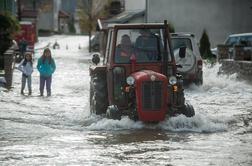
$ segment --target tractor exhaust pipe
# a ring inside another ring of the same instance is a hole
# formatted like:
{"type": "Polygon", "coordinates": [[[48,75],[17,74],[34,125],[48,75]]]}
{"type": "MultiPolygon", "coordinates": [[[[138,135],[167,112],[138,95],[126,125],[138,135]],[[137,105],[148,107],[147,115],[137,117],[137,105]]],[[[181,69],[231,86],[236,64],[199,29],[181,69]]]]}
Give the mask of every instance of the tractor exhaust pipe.
{"type": "Polygon", "coordinates": [[[169,30],[167,20],[164,20],[165,29],[164,36],[164,51],[163,66],[163,74],[166,76],[168,76],[167,72],[168,73],[167,69],[168,71],[168,53],[167,48],[168,50],[167,43],[168,36],[169,30]]]}

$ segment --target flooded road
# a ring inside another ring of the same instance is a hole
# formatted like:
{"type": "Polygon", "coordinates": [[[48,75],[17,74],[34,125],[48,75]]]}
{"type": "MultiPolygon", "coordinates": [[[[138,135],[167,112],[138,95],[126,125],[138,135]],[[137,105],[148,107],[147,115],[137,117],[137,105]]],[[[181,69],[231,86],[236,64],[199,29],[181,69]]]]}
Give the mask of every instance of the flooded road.
{"type": "MultiPolygon", "coordinates": [[[[14,87],[9,93],[0,88],[0,165],[170,165],[192,165],[196,166],[207,165],[243,165],[248,166],[252,165],[252,85],[235,79],[235,75],[227,76],[217,74],[219,65],[210,68],[204,65],[204,86],[198,87],[193,85],[186,89],[186,97],[195,108],[196,116],[192,118],[186,118],[182,116],[175,117],[158,124],[144,124],[140,122],[136,122],[124,117],[120,121],[107,119],[102,117],[89,114],[89,75],[88,70],[89,64],[88,59],[90,58],[85,48],[88,42],[87,37],[73,36],[55,36],[47,38],[40,38],[36,48],[41,48],[57,39],[62,49],[52,51],[57,67],[52,83],[52,97],[39,97],[39,74],[36,69],[33,75],[33,93],[31,97],[20,95],[21,73],[17,71],[14,72],[14,87]],[[79,44],[83,49],[78,49],[79,44]]],[[[40,55],[42,50],[37,50],[35,57],[35,62],[40,55]]]]}

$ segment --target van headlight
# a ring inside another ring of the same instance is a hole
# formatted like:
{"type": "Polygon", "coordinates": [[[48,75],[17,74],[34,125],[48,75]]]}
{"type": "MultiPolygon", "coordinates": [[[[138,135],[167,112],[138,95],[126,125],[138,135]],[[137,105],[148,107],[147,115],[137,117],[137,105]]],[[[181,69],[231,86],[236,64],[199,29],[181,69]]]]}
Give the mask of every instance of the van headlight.
{"type": "Polygon", "coordinates": [[[135,83],[135,79],[131,76],[127,77],[126,81],[128,85],[133,85],[135,83]]]}
{"type": "Polygon", "coordinates": [[[175,76],[171,76],[169,79],[169,83],[172,85],[175,85],[177,82],[177,78],[175,76]]]}

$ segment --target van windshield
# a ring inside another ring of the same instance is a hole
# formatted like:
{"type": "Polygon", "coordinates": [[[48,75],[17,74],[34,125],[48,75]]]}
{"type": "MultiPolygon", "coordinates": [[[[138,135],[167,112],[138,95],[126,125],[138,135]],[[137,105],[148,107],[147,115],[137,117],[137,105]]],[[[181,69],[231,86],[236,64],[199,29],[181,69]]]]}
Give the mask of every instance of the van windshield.
{"type": "Polygon", "coordinates": [[[239,43],[239,37],[229,37],[225,43],[227,45],[231,45],[231,46],[235,45],[239,43]]]}
{"type": "MultiPolygon", "coordinates": [[[[117,36],[115,54],[114,59],[116,64],[117,63],[130,63],[130,59],[135,58],[137,63],[150,63],[161,62],[164,56],[165,51],[164,48],[164,29],[121,29],[117,31],[117,36]]],[[[169,55],[168,59],[171,60],[169,52],[168,54],[169,55]]]]}
{"type": "Polygon", "coordinates": [[[252,46],[252,35],[248,35],[246,36],[240,36],[230,37],[226,40],[225,44],[228,45],[234,46],[235,45],[241,45],[245,46],[250,47],[252,46]]]}

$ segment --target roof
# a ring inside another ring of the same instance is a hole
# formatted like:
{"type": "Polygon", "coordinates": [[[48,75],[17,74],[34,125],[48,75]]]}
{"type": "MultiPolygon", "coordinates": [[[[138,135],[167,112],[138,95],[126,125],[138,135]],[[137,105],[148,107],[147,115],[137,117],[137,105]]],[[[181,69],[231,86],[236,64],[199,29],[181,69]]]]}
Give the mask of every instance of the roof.
{"type": "MultiPolygon", "coordinates": [[[[123,24],[119,24],[113,23],[115,24],[108,24],[107,26],[108,28],[118,26],[123,27],[138,26],[161,26],[165,24],[163,23],[137,23],[123,24]]],[[[145,27],[140,27],[143,28],[145,27]]]]}
{"type": "Polygon", "coordinates": [[[58,15],[59,18],[69,18],[70,16],[68,13],[62,10],[59,10],[58,15]]]}
{"type": "Polygon", "coordinates": [[[228,36],[233,37],[246,36],[252,36],[252,33],[242,33],[238,34],[232,34],[228,36]]]}
{"type": "Polygon", "coordinates": [[[123,24],[106,24],[102,23],[101,22],[102,26],[99,26],[99,30],[104,31],[105,29],[105,31],[112,28],[116,28],[116,27],[120,29],[122,28],[125,29],[123,28],[128,29],[137,29],[154,28],[152,29],[159,28],[164,28],[164,25],[166,24],[162,23],[139,23],[123,24]]]}
{"type": "Polygon", "coordinates": [[[196,36],[192,33],[188,32],[179,32],[175,33],[171,33],[171,36],[174,37],[194,37],[196,36]]]}
{"type": "Polygon", "coordinates": [[[145,10],[127,10],[129,11],[125,11],[113,17],[112,18],[105,21],[107,23],[119,23],[123,24],[128,22],[132,19],[146,15],[145,14],[145,10]]]}
{"type": "Polygon", "coordinates": [[[157,28],[161,26],[164,26],[164,23],[129,23],[125,24],[119,23],[107,23],[106,21],[98,19],[97,24],[97,28],[100,30],[105,30],[111,28],[117,27],[128,28],[135,28],[133,27],[142,28],[147,28],[147,26],[150,27],[152,26],[153,28],[157,28]]]}

